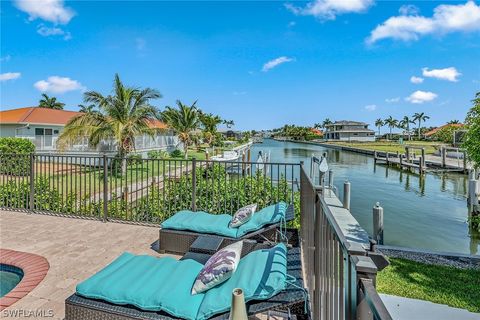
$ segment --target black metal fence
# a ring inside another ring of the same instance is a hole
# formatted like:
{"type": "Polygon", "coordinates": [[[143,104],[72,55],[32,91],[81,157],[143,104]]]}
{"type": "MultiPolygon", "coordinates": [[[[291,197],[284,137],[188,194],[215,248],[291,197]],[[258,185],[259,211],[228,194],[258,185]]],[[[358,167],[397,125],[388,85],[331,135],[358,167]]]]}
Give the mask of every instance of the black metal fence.
{"type": "Polygon", "coordinates": [[[222,162],[200,160],[123,158],[104,156],[30,154],[0,154],[0,207],[6,209],[19,209],[45,213],[77,216],[87,218],[158,224],[179,210],[207,211],[214,213],[230,213],[249,203],[256,203],[261,207],[281,201],[299,204],[299,184],[300,164],[241,162],[228,161],[222,162]]]}

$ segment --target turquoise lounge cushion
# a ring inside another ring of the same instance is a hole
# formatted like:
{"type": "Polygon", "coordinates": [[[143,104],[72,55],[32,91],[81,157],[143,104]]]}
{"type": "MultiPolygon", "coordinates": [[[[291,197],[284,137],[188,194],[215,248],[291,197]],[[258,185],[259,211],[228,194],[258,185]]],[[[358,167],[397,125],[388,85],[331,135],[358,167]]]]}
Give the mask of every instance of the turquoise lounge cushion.
{"type": "Polygon", "coordinates": [[[105,268],[77,286],[77,294],[88,298],[104,300],[119,305],[133,305],[143,310],[150,311],[163,311],[180,318],[202,320],[229,310],[231,303],[231,294],[234,288],[243,288],[246,301],[268,299],[284,289],[286,285],[287,255],[285,244],[278,244],[274,248],[254,251],[241,259],[236,271],[229,280],[203,293],[191,295],[191,289],[197,275],[203,267],[200,263],[190,259],[179,261],[169,257],[159,258],[148,256],[136,256],[129,253],[124,253],[105,268]]]}
{"type": "Polygon", "coordinates": [[[165,229],[186,230],[201,233],[215,234],[232,238],[236,238],[237,228],[229,228],[229,224],[231,220],[231,215],[225,214],[218,214],[220,215],[211,214],[201,211],[195,212],[184,210],[186,211],[180,211],[165,221],[160,225],[165,229]]]}
{"type": "Polygon", "coordinates": [[[149,256],[138,256],[128,253],[124,253],[105,268],[88,279],[78,285],[76,290],[77,294],[89,298],[104,300],[115,304],[124,305],[129,304],[148,311],[158,311],[162,310],[176,316],[188,319],[194,319],[203,299],[203,294],[191,295],[192,284],[203,265],[191,259],[178,261],[170,257],[157,258],[149,256]]]}
{"type": "Polygon", "coordinates": [[[286,283],[287,261],[287,252],[284,244],[279,244],[270,249],[260,250],[255,251],[242,258],[237,269],[230,279],[224,283],[207,291],[197,314],[197,319],[206,319],[216,314],[225,312],[230,309],[232,292],[235,288],[239,288],[243,289],[246,302],[253,300],[265,300],[270,298],[285,289],[286,283]]]}
{"type": "Polygon", "coordinates": [[[253,214],[249,221],[237,228],[231,228],[228,226],[233,216],[226,214],[210,214],[202,211],[194,212],[186,210],[178,212],[161,224],[163,229],[186,230],[201,233],[215,234],[232,238],[240,238],[246,234],[257,230],[266,225],[276,223],[282,220],[285,216],[288,205],[284,202],[281,202],[264,208],[253,214]]]}
{"type": "Polygon", "coordinates": [[[285,202],[280,202],[276,204],[266,207],[259,211],[253,214],[249,221],[242,225],[238,228],[237,237],[241,237],[246,234],[257,230],[266,225],[267,225],[279,222],[285,218],[286,211],[288,206],[285,202]]]}

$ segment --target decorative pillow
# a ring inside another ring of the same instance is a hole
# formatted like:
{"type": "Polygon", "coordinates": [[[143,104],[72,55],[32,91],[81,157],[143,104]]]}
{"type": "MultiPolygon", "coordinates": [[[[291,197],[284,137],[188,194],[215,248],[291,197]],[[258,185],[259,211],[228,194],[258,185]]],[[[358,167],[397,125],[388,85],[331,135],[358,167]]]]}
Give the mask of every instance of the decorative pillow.
{"type": "Polygon", "coordinates": [[[251,204],[238,209],[232,217],[232,219],[229,225],[230,228],[236,228],[249,221],[253,214],[256,210],[257,206],[257,204],[251,204]]]}
{"type": "Polygon", "coordinates": [[[243,240],[232,244],[220,250],[210,257],[196,278],[193,285],[191,293],[194,295],[205,291],[229,279],[235,271],[240,260],[243,244],[243,240]]]}

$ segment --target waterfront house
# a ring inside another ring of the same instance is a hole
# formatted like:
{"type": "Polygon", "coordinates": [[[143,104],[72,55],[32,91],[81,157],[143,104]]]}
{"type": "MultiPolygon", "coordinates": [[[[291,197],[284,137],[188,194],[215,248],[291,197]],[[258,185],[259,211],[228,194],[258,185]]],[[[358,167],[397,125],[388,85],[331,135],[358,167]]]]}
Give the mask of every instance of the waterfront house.
{"type": "Polygon", "coordinates": [[[363,122],[351,121],[336,121],[336,122],[326,125],[326,130],[324,134],[325,139],[329,141],[375,141],[375,132],[368,128],[368,124],[363,122]]]}
{"type": "MultiPolygon", "coordinates": [[[[20,108],[0,111],[0,137],[16,137],[29,139],[35,144],[37,152],[51,152],[60,150],[57,144],[58,138],[67,123],[73,118],[82,113],[74,111],[59,110],[37,107],[20,108]]],[[[135,138],[135,150],[140,153],[145,153],[151,150],[166,150],[176,148],[179,142],[177,137],[169,130],[165,124],[157,120],[152,119],[149,124],[152,128],[156,128],[161,130],[156,136],[152,137],[146,135],[140,136],[135,138]]],[[[72,152],[109,152],[113,153],[116,149],[114,143],[110,141],[103,141],[96,149],[92,149],[88,143],[88,138],[83,138],[79,137],[78,141],[71,144],[67,147],[65,151],[72,152]]]]}

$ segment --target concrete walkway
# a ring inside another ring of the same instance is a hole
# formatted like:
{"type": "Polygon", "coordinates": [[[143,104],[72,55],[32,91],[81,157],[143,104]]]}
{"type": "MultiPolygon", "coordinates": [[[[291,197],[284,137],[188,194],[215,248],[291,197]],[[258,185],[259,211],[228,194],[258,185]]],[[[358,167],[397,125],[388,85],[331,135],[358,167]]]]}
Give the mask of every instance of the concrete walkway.
{"type": "Polygon", "coordinates": [[[424,320],[428,319],[443,320],[480,320],[480,313],[472,313],[466,310],[451,307],[426,301],[407,298],[383,294],[380,294],[382,300],[392,316],[394,320],[424,320]]]}

